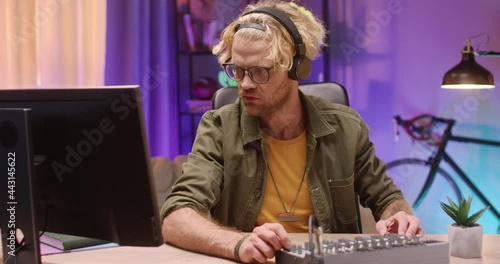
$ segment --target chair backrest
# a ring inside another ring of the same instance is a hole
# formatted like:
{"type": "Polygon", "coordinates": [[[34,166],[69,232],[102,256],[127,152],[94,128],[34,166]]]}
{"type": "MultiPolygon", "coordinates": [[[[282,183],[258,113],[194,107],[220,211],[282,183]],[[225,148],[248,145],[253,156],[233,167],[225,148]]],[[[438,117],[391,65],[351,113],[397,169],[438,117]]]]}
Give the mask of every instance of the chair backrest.
{"type": "MultiPolygon", "coordinates": [[[[311,83],[299,85],[299,88],[304,94],[311,95],[323,98],[331,102],[345,105],[349,106],[349,102],[347,93],[344,87],[338,83],[332,82],[323,82],[321,83],[311,83]]],[[[224,105],[229,104],[235,102],[238,96],[238,89],[235,87],[226,87],[220,89],[213,95],[212,100],[212,109],[218,109],[224,105]]]]}
{"type": "MultiPolygon", "coordinates": [[[[342,85],[335,82],[323,82],[321,83],[311,83],[299,85],[299,88],[304,94],[311,95],[323,98],[331,102],[345,105],[349,106],[349,101],[348,96],[346,90],[342,85]]],[[[237,87],[226,87],[220,89],[216,91],[212,98],[212,109],[218,109],[224,105],[234,103],[238,97],[238,91],[237,87]]],[[[360,207],[357,194],[354,198],[355,201],[356,209],[358,219],[358,228],[360,233],[362,233],[362,221],[360,211],[360,207]]]]}

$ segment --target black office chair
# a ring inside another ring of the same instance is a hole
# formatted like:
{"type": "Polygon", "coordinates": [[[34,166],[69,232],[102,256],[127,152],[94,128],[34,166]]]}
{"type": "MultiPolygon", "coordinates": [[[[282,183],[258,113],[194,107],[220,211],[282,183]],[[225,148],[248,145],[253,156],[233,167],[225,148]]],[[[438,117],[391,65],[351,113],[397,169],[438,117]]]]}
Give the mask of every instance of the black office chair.
{"type": "MultiPolygon", "coordinates": [[[[299,89],[305,94],[312,95],[323,98],[334,103],[337,103],[349,106],[349,102],[347,93],[344,87],[338,83],[332,82],[323,82],[321,83],[312,83],[299,85],[299,89]]],[[[216,91],[212,98],[212,109],[218,109],[224,105],[234,103],[238,97],[238,91],[237,87],[226,87],[220,89],[216,91]]]]}
{"type": "MultiPolygon", "coordinates": [[[[335,82],[323,82],[321,83],[312,83],[299,85],[299,88],[304,94],[311,95],[323,98],[333,103],[337,103],[349,106],[349,101],[348,96],[346,90],[342,85],[335,82]]],[[[216,91],[212,98],[212,109],[218,109],[224,105],[234,103],[238,97],[238,91],[237,87],[226,87],[220,89],[216,91]]],[[[357,213],[358,225],[359,232],[362,233],[362,223],[358,197],[359,196],[355,195],[356,213],[357,213]]]]}

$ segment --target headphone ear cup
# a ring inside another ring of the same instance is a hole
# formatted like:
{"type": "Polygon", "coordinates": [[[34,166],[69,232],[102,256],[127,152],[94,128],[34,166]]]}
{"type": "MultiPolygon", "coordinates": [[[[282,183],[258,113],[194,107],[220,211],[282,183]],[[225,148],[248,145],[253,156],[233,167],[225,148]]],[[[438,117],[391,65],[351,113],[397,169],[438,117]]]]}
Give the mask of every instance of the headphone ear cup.
{"type": "Polygon", "coordinates": [[[289,72],[289,78],[293,79],[294,80],[303,80],[307,78],[310,75],[312,67],[310,59],[304,56],[301,56],[294,58],[294,61],[292,67],[289,72]]]}

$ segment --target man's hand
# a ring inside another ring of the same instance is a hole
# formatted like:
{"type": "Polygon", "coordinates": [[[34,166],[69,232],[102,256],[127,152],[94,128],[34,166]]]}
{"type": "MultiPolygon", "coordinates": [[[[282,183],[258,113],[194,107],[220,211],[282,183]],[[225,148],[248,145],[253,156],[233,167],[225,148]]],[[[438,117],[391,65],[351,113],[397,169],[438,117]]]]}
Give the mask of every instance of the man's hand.
{"type": "Polygon", "coordinates": [[[416,234],[423,236],[424,234],[423,230],[420,226],[420,220],[416,216],[407,214],[405,211],[400,211],[385,220],[381,220],[376,223],[376,229],[380,235],[385,235],[388,233],[395,233],[408,236],[416,234]]]}
{"type": "Polygon", "coordinates": [[[293,245],[287,233],[281,224],[273,223],[267,223],[257,227],[253,231],[242,243],[238,253],[242,263],[250,263],[256,261],[262,263],[266,262],[270,258],[274,257],[276,251],[283,248],[288,249],[293,245]]]}

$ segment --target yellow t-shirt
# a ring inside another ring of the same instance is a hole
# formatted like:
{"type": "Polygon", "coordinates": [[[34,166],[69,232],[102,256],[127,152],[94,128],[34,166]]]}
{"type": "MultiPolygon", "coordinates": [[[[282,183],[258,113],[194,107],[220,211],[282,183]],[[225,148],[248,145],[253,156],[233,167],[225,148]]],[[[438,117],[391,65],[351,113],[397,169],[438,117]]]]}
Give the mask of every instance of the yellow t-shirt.
{"type": "Polygon", "coordinates": [[[267,172],[264,201],[260,212],[257,217],[256,225],[261,225],[265,223],[281,223],[287,232],[308,232],[308,216],[313,213],[313,208],[308,190],[307,177],[305,170],[307,158],[307,153],[306,130],[297,137],[289,140],[278,140],[264,133],[263,134],[266,150],[266,157],[269,164],[269,168],[267,172]],[[287,211],[293,207],[292,214],[299,217],[299,221],[295,222],[287,222],[279,221],[278,215],[286,212],[283,206],[284,202],[287,211]],[[302,179],[304,179],[297,200],[293,203],[299,189],[302,179]],[[283,200],[283,203],[280,199],[274,183],[272,182],[274,177],[278,191],[283,200]]]}

